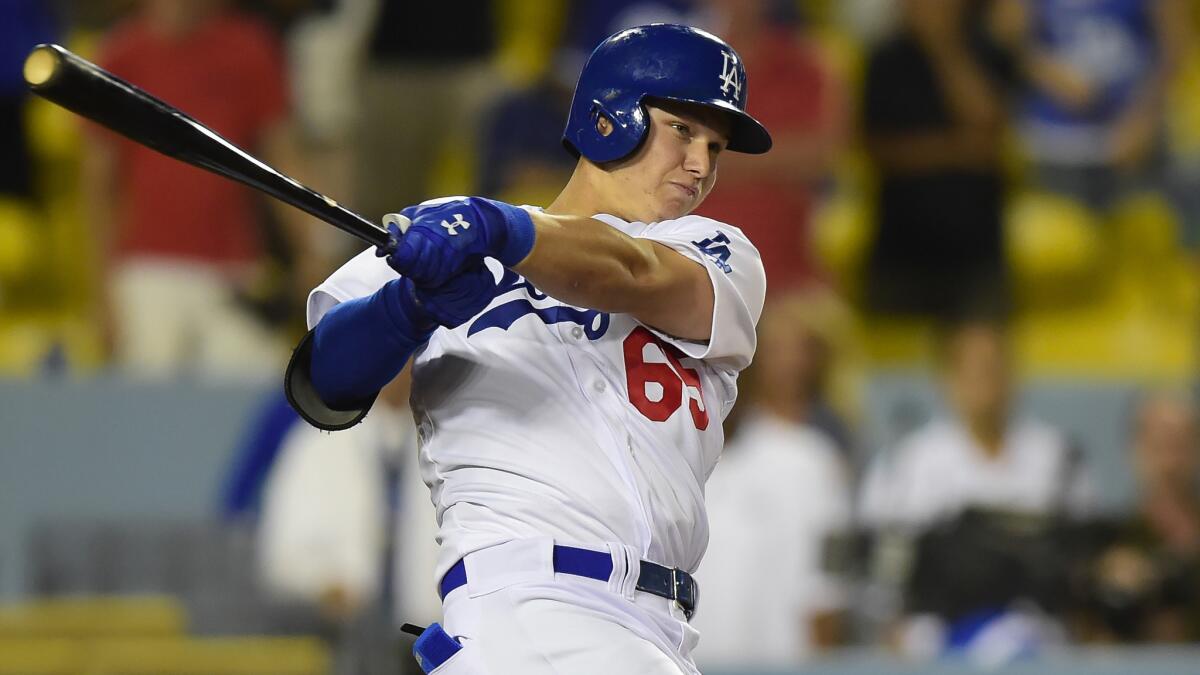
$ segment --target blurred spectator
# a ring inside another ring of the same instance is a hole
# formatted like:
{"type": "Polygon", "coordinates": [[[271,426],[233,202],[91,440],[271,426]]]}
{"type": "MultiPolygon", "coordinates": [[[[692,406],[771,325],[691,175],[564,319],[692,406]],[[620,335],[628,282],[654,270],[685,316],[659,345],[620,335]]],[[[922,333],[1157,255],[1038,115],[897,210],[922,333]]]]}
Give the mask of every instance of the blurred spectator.
{"type": "Polygon", "coordinates": [[[798,287],[820,275],[811,251],[809,221],[816,201],[815,184],[826,176],[844,139],[845,93],[792,5],[770,0],[709,0],[714,30],[738,49],[754,79],[754,94],[748,102],[749,111],[771,128],[774,142],[771,153],[749,160],[732,153],[721,156],[721,178],[698,212],[735,225],[745,231],[761,253],[771,293],[798,287]]]}
{"type": "Polygon", "coordinates": [[[572,82],[576,80],[587,58],[599,43],[611,35],[627,28],[652,23],[676,23],[697,26],[705,25],[705,18],[697,0],[575,0],[571,5],[567,20],[563,48],[563,70],[572,82]]]}
{"type": "Polygon", "coordinates": [[[1195,642],[1200,640],[1200,484],[1200,441],[1195,404],[1191,396],[1159,391],[1141,402],[1134,422],[1131,452],[1139,493],[1135,515],[1120,526],[1114,541],[1098,556],[1091,568],[1094,623],[1086,636],[1089,640],[1133,642],[1195,642]]]}
{"type": "Polygon", "coordinates": [[[1031,86],[1019,116],[1025,151],[1032,162],[1036,187],[1069,196],[1091,207],[1104,210],[1132,190],[1164,187],[1164,98],[1188,40],[1189,25],[1185,0],[1100,0],[1089,2],[1070,0],[1042,0],[1021,4],[1028,11],[1026,35],[1022,44],[1022,63],[1031,86]]]}
{"type": "Polygon", "coordinates": [[[1200,247],[1200,192],[1193,187],[1200,183],[1200,50],[1194,37],[1200,35],[1200,6],[1193,2],[1185,4],[1185,22],[1187,33],[1182,61],[1167,98],[1166,108],[1168,132],[1167,147],[1169,158],[1167,177],[1172,203],[1183,224],[1183,242],[1194,255],[1200,247]]]}
{"type": "Polygon", "coordinates": [[[797,326],[805,307],[803,297],[782,295],[763,312],[758,350],[741,420],[705,488],[711,538],[697,577],[704,594],[703,606],[692,622],[702,634],[696,660],[704,667],[788,668],[813,657],[816,652],[843,643],[847,589],[831,565],[833,547],[849,526],[850,510],[849,474],[839,451],[826,435],[806,424],[813,335],[797,326]]]}
{"type": "MultiPolygon", "coordinates": [[[[361,117],[357,126],[356,204],[365,216],[377,222],[386,214],[430,198],[432,177],[440,171],[439,163],[450,157],[467,178],[476,170],[477,139],[481,111],[503,83],[492,63],[497,44],[496,8],[491,0],[461,0],[457,2],[409,2],[405,0],[371,0],[378,4],[374,21],[367,35],[366,61],[361,68],[361,117]],[[461,151],[447,153],[450,147],[461,151]]],[[[469,190],[469,181],[459,189],[469,190]]]]}
{"type": "Polygon", "coordinates": [[[1003,0],[904,0],[899,32],[870,51],[865,79],[863,121],[868,154],[878,172],[877,231],[870,256],[867,281],[869,306],[883,312],[947,315],[982,298],[990,302],[1002,297],[1005,278],[1001,225],[1004,188],[999,160],[1005,120],[1005,97],[1013,80],[1013,65],[1001,34],[1003,0]]]}
{"type": "MultiPolygon", "coordinates": [[[[334,199],[349,201],[355,198],[356,125],[361,119],[361,91],[360,72],[363,66],[366,44],[379,10],[379,0],[255,0],[280,26],[286,45],[288,76],[291,87],[295,127],[305,158],[309,185],[334,199]]],[[[328,259],[343,260],[361,250],[361,242],[333,228],[321,227],[315,235],[314,247],[328,254],[328,259]]],[[[361,211],[361,204],[356,202],[352,208],[361,211]]]]}
{"type": "Polygon", "coordinates": [[[901,441],[896,449],[878,457],[871,468],[862,495],[862,518],[873,527],[895,526],[918,532],[962,513],[967,507],[976,506],[1033,514],[1049,514],[1061,509],[1083,516],[1091,501],[1090,486],[1067,439],[1057,430],[1040,421],[1014,416],[1012,366],[1006,330],[1000,321],[987,317],[974,317],[949,325],[939,339],[939,365],[951,417],[931,421],[901,441]]]}
{"type": "MultiPolygon", "coordinates": [[[[266,377],[277,373],[287,349],[251,309],[246,292],[261,270],[264,237],[259,201],[252,191],[94,127],[85,154],[85,191],[87,214],[100,241],[103,328],[112,340],[118,362],[133,373],[150,377],[193,372],[218,377],[266,377]]],[[[223,0],[140,0],[134,14],[109,33],[97,59],[102,66],[195,116],[237,145],[262,154],[267,162],[297,176],[298,160],[288,123],[288,94],[279,46],[266,28],[227,8],[223,0]]],[[[311,222],[295,210],[270,199],[296,269],[296,284],[310,288],[320,270],[309,242],[311,222]]]]}
{"type": "Polygon", "coordinates": [[[550,70],[535,85],[502,95],[483,117],[482,154],[479,189],[482,194],[513,203],[526,204],[548,204],[573,171],[576,161],[562,146],[563,121],[567,118],[577,73],[563,73],[561,59],[559,67],[550,70]]]}
{"type": "Polygon", "coordinates": [[[342,626],[338,673],[387,673],[412,661],[403,655],[398,664],[394,647],[401,621],[426,624],[440,617],[441,605],[435,591],[436,518],[418,470],[415,427],[407,404],[410,382],[407,372],[383,390],[379,408],[355,428],[332,435],[317,430],[295,417],[278,442],[275,461],[255,472],[265,476],[259,532],[260,573],[266,587],[280,599],[302,602],[321,610],[326,618],[342,626]]]}
{"type": "Polygon", "coordinates": [[[0,5],[0,156],[5,158],[0,164],[0,197],[13,197],[24,200],[34,198],[33,162],[29,146],[26,119],[26,105],[29,99],[29,93],[22,74],[23,64],[31,49],[39,43],[56,41],[59,30],[58,22],[52,6],[42,0],[4,0],[0,5]]]}
{"type": "Polygon", "coordinates": [[[296,22],[301,20],[308,14],[313,12],[324,13],[332,11],[336,5],[341,4],[339,0],[235,0],[235,6],[246,12],[257,16],[267,23],[273,26],[280,35],[285,35],[296,22]]]}
{"type": "Polygon", "coordinates": [[[1085,516],[1092,501],[1091,485],[1072,447],[1059,431],[1039,421],[1013,416],[1013,384],[1007,336],[1001,322],[989,317],[971,317],[949,326],[939,340],[939,361],[952,418],[933,421],[904,438],[895,450],[876,458],[864,483],[860,508],[863,523],[876,533],[877,558],[905,550],[912,569],[891,570],[892,581],[909,587],[905,610],[913,615],[902,624],[902,644],[908,652],[935,654],[944,649],[961,649],[969,653],[990,640],[999,652],[984,651],[983,659],[1005,659],[1036,649],[1059,633],[1054,623],[1017,606],[1021,599],[1039,601],[1041,609],[1058,609],[1067,564],[1051,530],[1055,515],[1085,516]]]}
{"type": "MultiPolygon", "coordinates": [[[[811,285],[805,288],[779,292],[780,297],[772,305],[772,310],[788,328],[790,343],[796,348],[773,357],[781,363],[777,369],[761,368],[748,372],[744,379],[750,390],[762,390],[762,399],[787,408],[776,411],[779,415],[795,420],[825,435],[848,463],[856,464],[856,439],[846,417],[847,399],[854,394],[843,390],[848,387],[845,370],[851,352],[852,330],[849,307],[833,292],[822,286],[811,285]]],[[[739,416],[741,412],[736,409],[732,415],[739,416]]]]}

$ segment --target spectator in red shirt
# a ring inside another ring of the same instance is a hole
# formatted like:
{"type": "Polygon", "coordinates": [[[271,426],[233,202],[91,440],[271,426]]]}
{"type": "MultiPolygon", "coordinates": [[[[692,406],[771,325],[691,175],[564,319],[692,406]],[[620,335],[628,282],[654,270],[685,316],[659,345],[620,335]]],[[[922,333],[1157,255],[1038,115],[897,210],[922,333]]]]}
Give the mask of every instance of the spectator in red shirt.
{"type": "MultiPolygon", "coordinates": [[[[252,191],[97,128],[89,136],[85,164],[85,190],[90,218],[100,240],[102,293],[101,320],[118,362],[134,373],[153,376],[193,371],[215,375],[252,375],[274,372],[286,352],[274,334],[237,299],[264,256],[260,205],[252,191]]],[[[98,58],[101,66],[196,117],[238,146],[257,153],[286,172],[296,171],[296,157],[288,124],[288,95],[280,46],[270,30],[228,8],[222,0],[141,0],[135,12],[107,36],[98,58]]],[[[290,209],[281,208],[278,216],[300,270],[313,266],[307,243],[309,224],[290,209]]]]}
{"type": "Polygon", "coordinates": [[[762,256],[770,294],[804,285],[820,276],[809,245],[809,221],[815,200],[814,183],[826,175],[843,138],[844,97],[841,83],[834,78],[815,46],[805,37],[794,9],[784,12],[780,3],[757,0],[709,0],[715,15],[714,29],[740,52],[753,79],[754,93],[748,102],[749,111],[772,129],[774,144],[771,152],[751,163],[731,155],[721,157],[721,179],[700,209],[700,214],[738,225],[756,245],[762,256]]]}

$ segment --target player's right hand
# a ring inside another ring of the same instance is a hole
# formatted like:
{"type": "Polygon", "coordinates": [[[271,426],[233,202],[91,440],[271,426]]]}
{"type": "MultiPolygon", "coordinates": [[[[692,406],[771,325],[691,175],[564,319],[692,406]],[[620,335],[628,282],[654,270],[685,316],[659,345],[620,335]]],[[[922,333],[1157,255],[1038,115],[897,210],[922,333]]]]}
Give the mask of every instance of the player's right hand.
{"type": "Polygon", "coordinates": [[[435,287],[412,286],[412,292],[422,311],[433,321],[442,326],[454,328],[468,321],[485,309],[495,296],[497,287],[495,278],[481,258],[470,267],[453,276],[443,284],[435,287]]]}
{"type": "Polygon", "coordinates": [[[421,286],[435,287],[447,282],[450,277],[482,260],[486,256],[496,258],[508,268],[522,261],[532,248],[534,235],[533,223],[528,213],[519,207],[480,197],[450,199],[404,209],[400,214],[410,221],[402,231],[397,222],[389,223],[388,229],[397,244],[393,250],[378,252],[394,270],[421,286]]]}

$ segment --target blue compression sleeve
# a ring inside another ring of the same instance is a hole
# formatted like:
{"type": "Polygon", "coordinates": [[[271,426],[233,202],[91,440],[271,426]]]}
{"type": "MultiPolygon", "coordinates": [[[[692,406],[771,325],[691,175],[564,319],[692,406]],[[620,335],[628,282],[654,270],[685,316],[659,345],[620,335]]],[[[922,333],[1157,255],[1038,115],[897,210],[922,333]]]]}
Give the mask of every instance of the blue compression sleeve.
{"type": "Polygon", "coordinates": [[[414,352],[427,341],[437,324],[423,311],[413,295],[411,282],[405,279],[397,279],[387,283],[373,295],[342,303],[329,310],[314,329],[311,371],[312,384],[320,398],[330,407],[336,409],[351,409],[359,402],[371,398],[397,375],[414,352]]]}

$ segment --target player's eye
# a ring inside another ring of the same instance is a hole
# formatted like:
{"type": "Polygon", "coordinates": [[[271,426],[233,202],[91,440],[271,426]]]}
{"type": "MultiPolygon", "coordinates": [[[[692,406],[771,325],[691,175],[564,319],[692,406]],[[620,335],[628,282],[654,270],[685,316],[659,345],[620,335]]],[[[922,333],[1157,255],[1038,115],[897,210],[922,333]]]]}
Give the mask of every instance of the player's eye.
{"type": "Polygon", "coordinates": [[[691,133],[690,128],[686,124],[679,122],[671,122],[670,125],[673,129],[680,133],[681,135],[686,137],[690,137],[691,133]]]}

